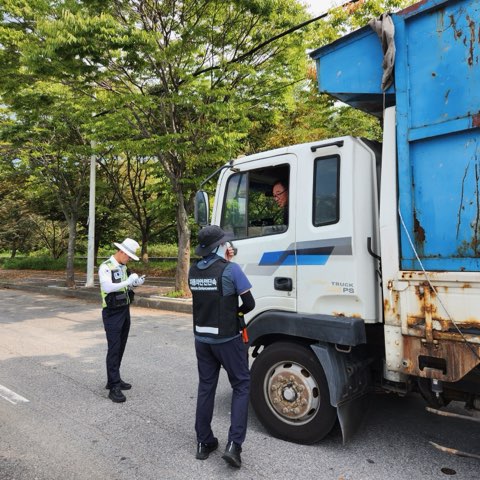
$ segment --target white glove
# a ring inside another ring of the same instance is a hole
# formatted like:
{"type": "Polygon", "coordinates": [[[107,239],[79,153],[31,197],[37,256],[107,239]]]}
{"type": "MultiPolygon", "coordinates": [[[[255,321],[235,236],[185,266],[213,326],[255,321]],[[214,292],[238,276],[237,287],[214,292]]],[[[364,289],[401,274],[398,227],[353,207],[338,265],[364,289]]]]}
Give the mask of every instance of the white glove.
{"type": "Polygon", "coordinates": [[[145,275],[143,275],[140,277],[132,283],[133,288],[134,287],[137,287],[143,285],[145,281],[145,275]]]}
{"type": "Polygon", "coordinates": [[[138,281],[139,278],[137,274],[135,273],[134,273],[130,275],[127,280],[127,285],[130,286],[134,285],[134,282],[138,281]]]}

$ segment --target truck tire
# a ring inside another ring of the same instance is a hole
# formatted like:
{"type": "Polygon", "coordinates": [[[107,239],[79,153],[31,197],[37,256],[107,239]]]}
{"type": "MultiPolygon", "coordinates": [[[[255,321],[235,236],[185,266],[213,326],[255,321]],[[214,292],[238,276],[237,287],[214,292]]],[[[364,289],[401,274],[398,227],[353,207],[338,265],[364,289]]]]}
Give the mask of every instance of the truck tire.
{"type": "Polygon", "coordinates": [[[254,362],[251,371],[251,403],[258,419],[270,434],[278,438],[301,444],[310,444],[320,441],[330,432],[336,421],[336,410],[330,403],[328,384],[322,367],[312,350],[298,343],[278,342],[264,349],[254,362]]]}

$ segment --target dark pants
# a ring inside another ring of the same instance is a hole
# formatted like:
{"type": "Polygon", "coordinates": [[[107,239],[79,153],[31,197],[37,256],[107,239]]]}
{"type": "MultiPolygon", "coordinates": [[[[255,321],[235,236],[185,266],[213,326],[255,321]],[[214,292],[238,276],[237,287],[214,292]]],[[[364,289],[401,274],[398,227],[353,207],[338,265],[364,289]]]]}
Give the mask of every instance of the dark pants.
{"type": "Polygon", "coordinates": [[[248,364],[247,349],[240,336],[225,343],[217,344],[207,344],[195,340],[195,346],[199,378],[195,428],[198,442],[207,443],[213,443],[214,436],[211,428],[216,390],[219,376],[220,366],[223,366],[227,373],[232,390],[231,413],[231,423],[228,436],[228,441],[232,441],[240,445],[244,442],[246,434],[248,414],[250,375],[248,364]]]}
{"type": "Polygon", "coordinates": [[[108,349],[106,358],[107,378],[110,386],[114,386],[119,385],[121,380],[120,371],[120,367],[128,337],[130,326],[130,316],[129,305],[117,308],[105,308],[101,311],[108,345],[108,349]]]}

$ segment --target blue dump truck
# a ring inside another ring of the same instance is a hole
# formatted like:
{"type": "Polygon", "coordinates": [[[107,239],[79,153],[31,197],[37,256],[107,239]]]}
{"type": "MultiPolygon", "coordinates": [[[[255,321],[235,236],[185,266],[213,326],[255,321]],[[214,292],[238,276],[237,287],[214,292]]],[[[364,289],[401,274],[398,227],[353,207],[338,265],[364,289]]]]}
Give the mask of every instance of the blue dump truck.
{"type": "Polygon", "coordinates": [[[316,62],[319,89],[352,106],[382,118],[384,135],[382,144],[347,136],[284,148],[231,160],[219,173],[211,220],[207,193],[197,192],[196,215],[200,225],[211,222],[234,234],[236,258],[252,282],[257,308],[247,316],[252,358],[252,405],[260,421],[273,436],[300,443],[313,443],[324,438],[338,419],[345,440],[357,429],[366,394],[378,388],[401,395],[419,391],[434,412],[458,400],[471,409],[480,409],[480,4],[474,0],[424,0],[395,14],[383,16],[369,25],[311,53],[316,62]],[[272,193],[274,185],[282,185],[282,194],[289,197],[280,210],[272,193]]]}

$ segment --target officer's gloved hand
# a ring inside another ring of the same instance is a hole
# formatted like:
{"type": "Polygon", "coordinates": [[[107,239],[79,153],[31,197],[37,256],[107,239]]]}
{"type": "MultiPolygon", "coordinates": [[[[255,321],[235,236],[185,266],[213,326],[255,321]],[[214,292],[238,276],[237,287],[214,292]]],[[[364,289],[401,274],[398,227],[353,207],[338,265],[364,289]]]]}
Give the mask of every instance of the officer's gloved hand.
{"type": "Polygon", "coordinates": [[[138,274],[134,273],[128,277],[127,282],[128,286],[133,286],[134,282],[135,282],[139,279],[138,274]]]}
{"type": "Polygon", "coordinates": [[[133,288],[134,287],[137,287],[143,285],[145,281],[145,275],[143,275],[140,277],[132,283],[133,288]]]}

